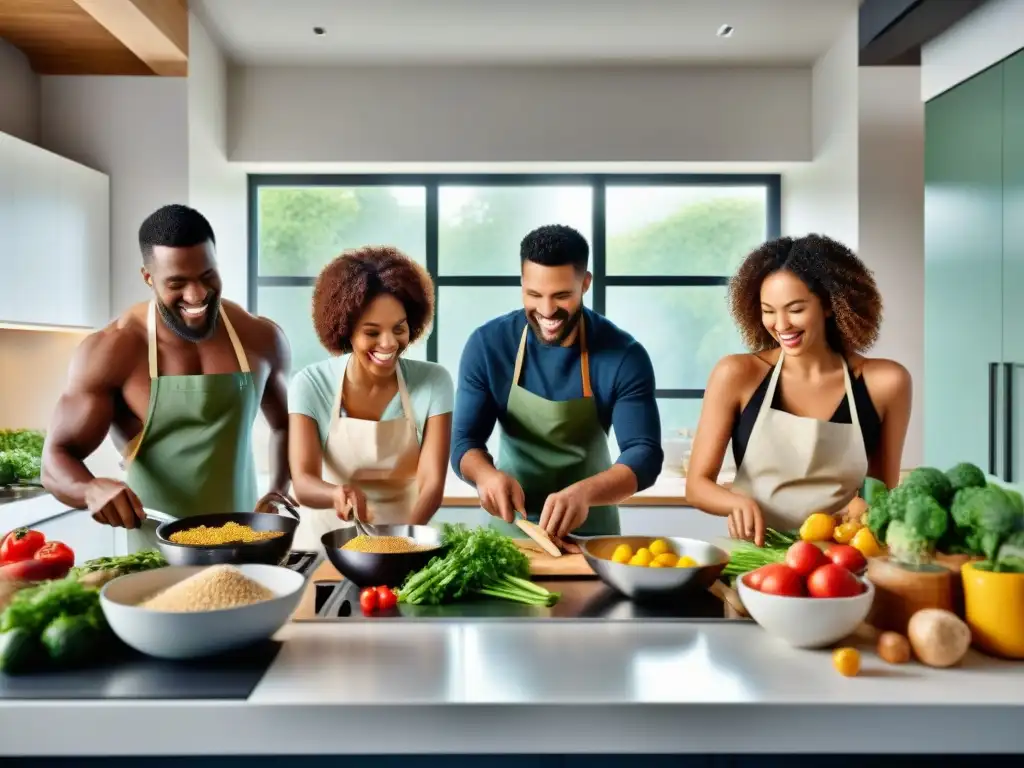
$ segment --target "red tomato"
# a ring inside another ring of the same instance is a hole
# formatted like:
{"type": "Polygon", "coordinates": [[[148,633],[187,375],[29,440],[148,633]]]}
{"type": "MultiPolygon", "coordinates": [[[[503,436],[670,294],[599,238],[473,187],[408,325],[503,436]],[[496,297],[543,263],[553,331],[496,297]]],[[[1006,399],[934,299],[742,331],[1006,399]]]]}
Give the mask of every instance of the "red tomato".
{"type": "Polygon", "coordinates": [[[806,577],[818,567],[828,562],[826,556],[819,547],[808,541],[797,541],[786,552],[785,563],[800,575],[806,577]]]}
{"type": "Polygon", "coordinates": [[[372,613],[378,608],[378,593],[375,587],[367,587],[362,590],[360,594],[360,604],[364,613],[372,613]]]}
{"type": "Polygon", "coordinates": [[[761,567],[747,574],[744,578],[746,585],[756,590],[760,590],[765,574],[766,574],[765,567],[761,567]]]}
{"type": "Polygon", "coordinates": [[[0,546],[0,563],[11,563],[31,559],[35,553],[45,542],[45,536],[40,532],[26,528],[18,528],[7,534],[0,546]]]}
{"type": "Polygon", "coordinates": [[[5,564],[0,567],[0,581],[17,581],[32,582],[59,579],[65,578],[72,566],[66,563],[29,559],[5,564]]]}
{"type": "Polygon", "coordinates": [[[33,559],[46,562],[65,564],[70,568],[75,565],[75,557],[73,551],[64,543],[57,541],[49,541],[36,551],[33,559]]]}
{"type": "Polygon", "coordinates": [[[813,598],[841,598],[859,595],[863,590],[863,586],[853,573],[841,566],[829,562],[815,570],[807,579],[808,590],[813,598]]]}
{"type": "Polygon", "coordinates": [[[867,567],[867,561],[863,554],[858,550],[850,545],[837,544],[829,547],[825,552],[826,557],[834,564],[844,568],[856,574],[861,572],[867,567]]]}
{"type": "Polygon", "coordinates": [[[381,586],[377,588],[378,602],[379,609],[384,611],[393,609],[397,603],[397,596],[393,590],[386,586],[381,586]]]}
{"type": "Polygon", "coordinates": [[[791,597],[802,597],[807,595],[801,575],[785,564],[778,563],[762,567],[766,572],[761,582],[760,591],[767,594],[791,597]]]}

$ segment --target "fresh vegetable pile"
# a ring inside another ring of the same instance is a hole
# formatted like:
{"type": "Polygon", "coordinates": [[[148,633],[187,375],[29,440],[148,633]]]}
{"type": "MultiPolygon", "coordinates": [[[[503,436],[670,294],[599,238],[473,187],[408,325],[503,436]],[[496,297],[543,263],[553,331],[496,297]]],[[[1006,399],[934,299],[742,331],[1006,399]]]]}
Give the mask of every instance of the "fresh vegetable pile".
{"type": "Polygon", "coordinates": [[[1024,565],[1018,558],[1024,554],[1024,500],[1017,492],[987,482],[983,471],[971,463],[960,463],[945,472],[932,467],[921,467],[912,471],[900,485],[888,492],[880,492],[871,500],[866,523],[877,540],[885,543],[893,560],[908,565],[922,565],[932,561],[936,552],[984,557],[992,568],[1010,569],[1024,565]],[[1008,547],[1007,554],[1001,554],[1002,547],[1008,547]]]}
{"type": "Polygon", "coordinates": [[[45,435],[41,431],[22,429],[15,430],[3,429],[0,433],[0,485],[8,485],[20,482],[29,482],[37,480],[41,473],[41,459],[45,435]]]}
{"type": "Polygon", "coordinates": [[[444,557],[435,557],[421,570],[410,574],[398,592],[398,602],[412,604],[440,604],[480,595],[538,606],[552,606],[559,600],[561,594],[551,592],[529,580],[529,560],[512,539],[489,527],[483,526],[468,530],[464,525],[444,524],[442,540],[448,550],[444,557]]]}
{"type": "Polygon", "coordinates": [[[67,545],[58,541],[47,541],[41,532],[26,528],[18,528],[8,533],[0,543],[0,581],[16,581],[31,582],[64,578],[75,564],[75,555],[67,545]]]}
{"type": "Polygon", "coordinates": [[[782,562],[776,562],[761,566],[744,577],[744,583],[751,588],[767,594],[790,597],[835,598],[853,597],[862,593],[865,589],[864,584],[855,576],[866,568],[866,559],[858,550],[848,545],[834,544],[824,551],[811,542],[799,541],[789,547],[782,562]]]}

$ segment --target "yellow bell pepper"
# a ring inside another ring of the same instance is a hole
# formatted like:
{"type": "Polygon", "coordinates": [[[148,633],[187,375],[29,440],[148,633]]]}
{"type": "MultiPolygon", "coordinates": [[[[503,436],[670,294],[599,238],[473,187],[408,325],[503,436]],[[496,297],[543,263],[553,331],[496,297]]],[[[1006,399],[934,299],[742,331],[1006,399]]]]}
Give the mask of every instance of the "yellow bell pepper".
{"type": "Polygon", "coordinates": [[[799,532],[800,538],[805,541],[831,541],[835,528],[835,522],[831,515],[824,513],[814,513],[807,518],[802,525],[799,532]]]}
{"type": "Polygon", "coordinates": [[[868,527],[865,526],[860,528],[849,543],[862,554],[865,558],[872,557],[876,557],[882,555],[882,549],[868,527]]]}
{"type": "Polygon", "coordinates": [[[860,523],[851,521],[838,525],[835,530],[833,538],[835,542],[842,544],[849,544],[852,540],[857,532],[863,527],[860,523]]]}

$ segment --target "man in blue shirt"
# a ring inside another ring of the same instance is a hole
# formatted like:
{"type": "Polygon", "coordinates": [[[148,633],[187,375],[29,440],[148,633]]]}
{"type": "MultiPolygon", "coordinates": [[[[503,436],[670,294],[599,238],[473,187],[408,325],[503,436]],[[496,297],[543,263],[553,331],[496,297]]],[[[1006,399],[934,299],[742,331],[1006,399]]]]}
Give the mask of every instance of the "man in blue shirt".
{"type": "Polygon", "coordinates": [[[582,304],[593,277],[588,270],[589,246],[580,233],[566,226],[550,225],[531,232],[521,242],[521,262],[524,311],[517,310],[487,322],[470,336],[461,359],[453,420],[452,467],[460,478],[476,487],[483,507],[495,518],[494,524],[509,534],[522,536],[513,523],[518,512],[559,539],[572,532],[587,536],[620,533],[617,504],[653,484],[662,469],[663,455],[653,367],[647,351],[630,335],[582,304]],[[501,428],[497,466],[485,448],[496,422],[501,428]],[[621,455],[613,464],[608,445],[609,428],[614,428],[621,455]]]}

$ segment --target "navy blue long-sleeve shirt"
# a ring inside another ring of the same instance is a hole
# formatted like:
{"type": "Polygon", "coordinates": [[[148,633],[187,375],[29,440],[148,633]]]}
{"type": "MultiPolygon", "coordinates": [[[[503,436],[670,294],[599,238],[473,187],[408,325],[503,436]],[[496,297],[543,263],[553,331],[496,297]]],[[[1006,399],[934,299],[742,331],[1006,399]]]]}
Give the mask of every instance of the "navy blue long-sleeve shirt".
{"type": "MultiPolygon", "coordinates": [[[[655,377],[652,363],[646,349],[630,335],[605,318],[584,307],[591,385],[601,424],[606,434],[613,427],[621,454],[615,462],[629,467],[635,474],[639,491],[650,487],[660,473],[663,465],[660,418],[655,395],[655,377]]],[[[513,376],[516,355],[527,319],[524,310],[517,310],[485,323],[469,337],[461,358],[453,419],[451,467],[462,480],[461,462],[467,450],[484,449],[496,425],[504,419],[513,376]]],[[[583,397],[579,343],[567,347],[544,345],[529,332],[520,386],[545,399],[561,401],[583,397]]]]}

